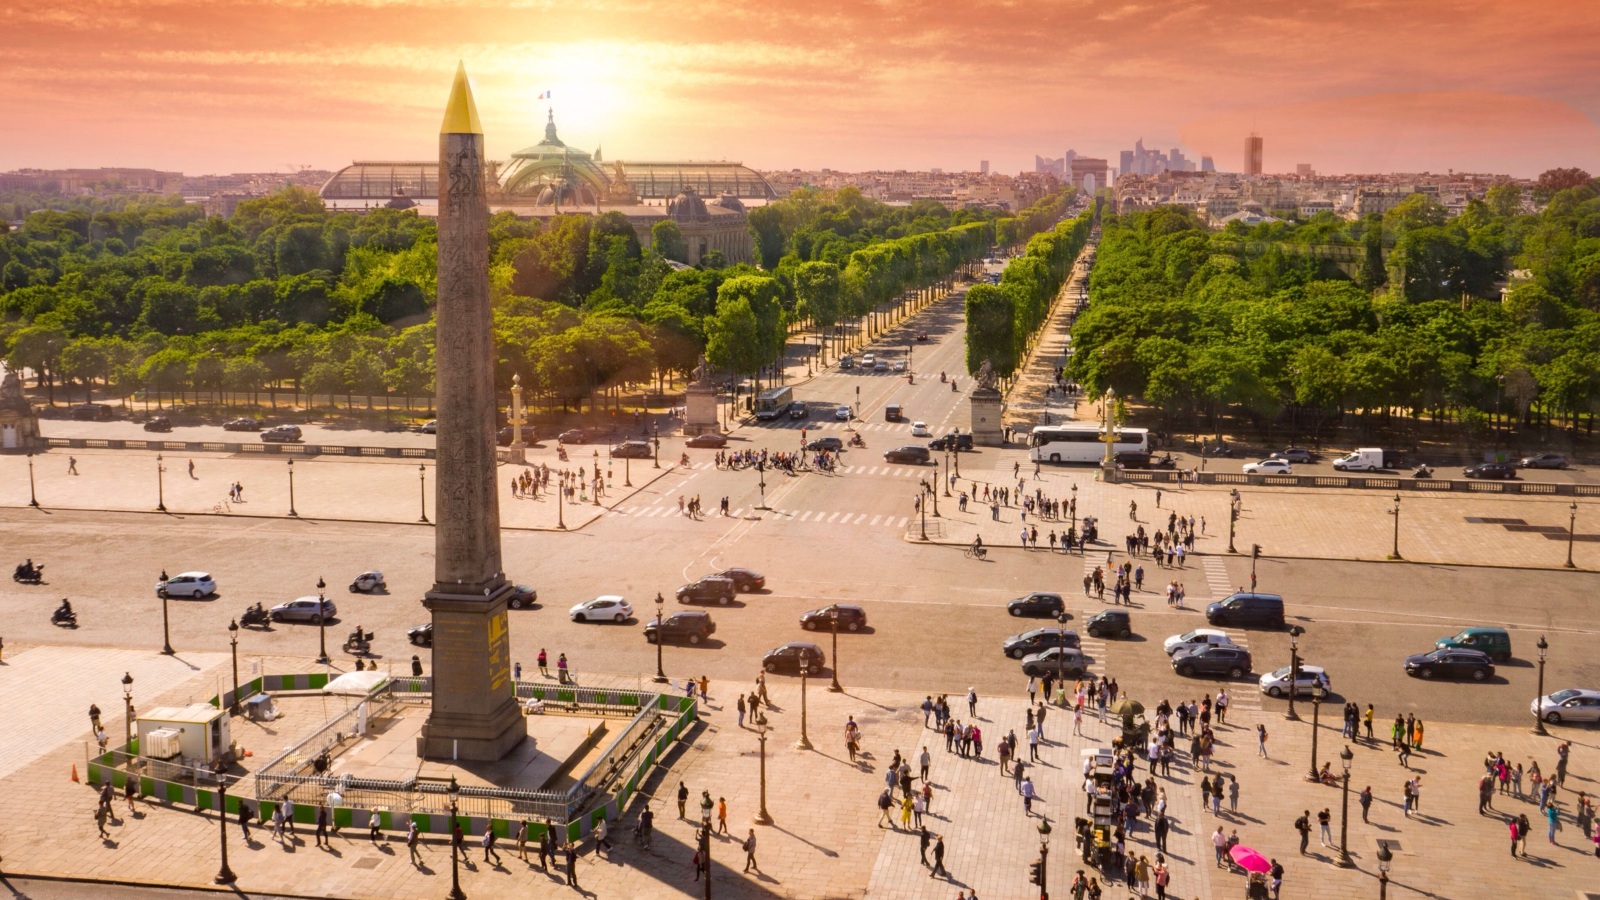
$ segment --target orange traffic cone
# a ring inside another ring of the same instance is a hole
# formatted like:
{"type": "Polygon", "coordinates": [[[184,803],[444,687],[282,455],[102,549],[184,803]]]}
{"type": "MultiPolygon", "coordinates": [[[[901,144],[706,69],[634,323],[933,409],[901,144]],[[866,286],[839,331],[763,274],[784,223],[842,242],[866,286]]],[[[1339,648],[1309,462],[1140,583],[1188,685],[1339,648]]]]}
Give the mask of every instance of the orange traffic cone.
{"type": "Polygon", "coordinates": [[[72,766],[70,780],[75,783],[81,783],[76,767],[75,762],[72,766]]]}

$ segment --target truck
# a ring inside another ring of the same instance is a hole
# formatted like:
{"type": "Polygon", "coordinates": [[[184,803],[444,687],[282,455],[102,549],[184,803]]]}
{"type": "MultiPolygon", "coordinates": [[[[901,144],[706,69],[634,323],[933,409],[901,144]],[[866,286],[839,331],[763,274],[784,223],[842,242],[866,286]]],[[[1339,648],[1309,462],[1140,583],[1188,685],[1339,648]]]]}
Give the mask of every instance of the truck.
{"type": "Polygon", "coordinates": [[[1333,460],[1333,468],[1338,471],[1378,471],[1385,468],[1385,451],[1381,448],[1359,448],[1344,456],[1333,460]]]}

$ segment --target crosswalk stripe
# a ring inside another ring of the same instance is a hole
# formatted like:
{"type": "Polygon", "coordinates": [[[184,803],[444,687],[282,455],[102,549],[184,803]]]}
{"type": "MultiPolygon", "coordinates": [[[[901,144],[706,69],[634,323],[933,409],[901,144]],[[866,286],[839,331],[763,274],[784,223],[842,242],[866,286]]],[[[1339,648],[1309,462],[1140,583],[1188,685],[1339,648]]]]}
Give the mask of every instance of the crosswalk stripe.
{"type": "Polygon", "coordinates": [[[841,513],[835,512],[828,517],[826,521],[830,524],[836,521],[841,513]]]}
{"type": "Polygon", "coordinates": [[[881,520],[884,517],[880,514],[878,515],[874,515],[870,523],[871,525],[875,526],[879,525],[881,520]]]}
{"type": "Polygon", "coordinates": [[[867,519],[867,514],[862,513],[858,515],[855,520],[852,524],[861,524],[867,519]]]}
{"type": "Polygon", "coordinates": [[[899,520],[897,528],[904,528],[907,524],[910,518],[902,516],[899,520]]]}

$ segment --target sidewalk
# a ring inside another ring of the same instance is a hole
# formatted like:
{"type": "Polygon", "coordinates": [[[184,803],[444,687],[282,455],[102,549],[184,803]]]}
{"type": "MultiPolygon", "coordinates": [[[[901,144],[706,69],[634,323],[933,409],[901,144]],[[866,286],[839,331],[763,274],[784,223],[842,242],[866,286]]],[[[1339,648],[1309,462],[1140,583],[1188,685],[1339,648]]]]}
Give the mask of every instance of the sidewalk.
{"type": "MultiPolygon", "coordinates": [[[[597,897],[679,897],[699,893],[691,868],[693,823],[678,818],[672,798],[681,779],[691,792],[690,814],[702,788],[729,801],[729,835],[713,840],[713,873],[718,897],[949,898],[957,887],[973,888],[986,900],[1021,900],[1038,896],[1025,879],[1038,850],[1037,817],[1026,817],[1011,779],[1000,776],[992,747],[1008,729],[1023,735],[1024,699],[980,697],[977,722],[985,731],[985,758],[960,759],[923,727],[920,695],[871,689],[831,695],[820,678],[807,693],[811,750],[797,750],[799,686],[786,676],[772,680],[766,792],[772,827],[747,824],[760,802],[758,737],[751,727],[738,727],[727,683],[714,683],[705,726],[671,758],[673,769],[646,787],[656,796],[657,834],[651,851],[638,850],[628,837],[637,806],[613,832],[617,849],[598,858],[587,844],[577,870],[584,892],[597,897]],[[925,744],[931,752],[934,798],[927,825],[945,838],[950,881],[929,879],[915,834],[876,826],[883,768],[896,749],[915,758],[925,744]],[[850,763],[839,733],[847,715],[864,731],[862,762],[850,763]],[[738,842],[754,826],[760,870],[745,874],[738,842]]],[[[1356,868],[1338,869],[1326,849],[1301,858],[1291,822],[1304,809],[1332,808],[1337,842],[1340,793],[1302,780],[1310,764],[1309,723],[1287,723],[1274,714],[1240,711],[1222,728],[1216,769],[1239,778],[1241,809],[1217,819],[1246,843],[1287,865],[1285,897],[1329,899],[1373,896],[1375,839],[1396,841],[1391,890],[1451,896],[1555,896],[1595,884],[1596,871],[1570,820],[1575,791],[1595,789],[1593,732],[1556,729],[1576,746],[1562,809],[1569,816],[1556,848],[1544,843],[1542,828],[1529,842],[1530,860],[1508,864],[1502,821],[1476,815],[1474,786],[1484,750],[1501,750],[1511,759],[1553,770],[1555,738],[1535,738],[1521,728],[1431,727],[1426,747],[1404,771],[1384,745],[1354,747],[1349,848],[1356,868]],[[1401,780],[1424,775],[1422,814],[1406,820],[1396,805],[1401,780]],[[1376,796],[1371,825],[1363,824],[1353,795],[1370,783],[1376,796]],[[1272,759],[1256,757],[1253,737],[1258,721],[1269,729],[1272,759]]],[[[216,868],[217,821],[188,810],[141,804],[139,814],[124,818],[120,799],[110,841],[95,838],[91,791],[66,779],[70,764],[82,761],[82,744],[74,738],[17,767],[0,782],[0,847],[8,872],[204,885],[216,868]]],[[[257,829],[247,847],[229,824],[230,860],[242,889],[337,897],[437,898],[449,888],[448,845],[426,841],[423,867],[409,865],[397,834],[372,847],[363,833],[341,832],[329,850],[313,849],[305,836],[292,848],[279,847],[257,829]]],[[[1086,718],[1086,736],[1073,736],[1070,712],[1052,710],[1040,761],[1028,768],[1040,793],[1034,809],[1051,820],[1050,888],[1062,897],[1079,863],[1073,849],[1072,818],[1082,814],[1080,750],[1109,744],[1110,728],[1086,718]]],[[[1173,870],[1172,896],[1205,900],[1243,896],[1242,879],[1212,866],[1209,836],[1214,827],[1185,761],[1156,783],[1165,789],[1174,826],[1168,848],[1173,870]]],[[[467,896],[528,892],[561,897],[569,890],[500,843],[504,866],[486,867],[476,841],[470,840],[461,879],[467,896]]],[[[147,705],[204,697],[225,663],[204,659],[185,683],[140,700],[147,705]]],[[[81,650],[45,655],[42,647],[9,659],[6,675],[64,673],[81,650]]],[[[7,723],[20,732],[58,714],[39,705],[7,723]]],[[[1337,761],[1338,731],[1324,725],[1319,758],[1337,761]]],[[[1149,830],[1142,826],[1131,836],[1130,850],[1155,858],[1149,830]]],[[[1496,807],[1536,816],[1531,803],[1497,796],[1496,807]]],[[[950,697],[956,718],[968,719],[964,697],[950,697]]],[[[1160,699],[1129,691],[1152,708],[1160,699]]],[[[107,728],[122,728],[108,708],[107,728]]]]}
{"type": "Polygon", "coordinates": [[[1004,423],[1016,433],[1025,434],[1039,424],[1063,422],[1077,417],[1077,399],[1057,392],[1046,396],[1046,389],[1054,386],[1056,373],[1071,353],[1071,326],[1077,314],[1077,297],[1082,290],[1081,283],[1088,275],[1087,257],[1097,245],[1090,241],[1080,252],[1054,301],[1053,307],[1030,357],[1023,365],[1021,374],[1006,397],[1004,423]]]}

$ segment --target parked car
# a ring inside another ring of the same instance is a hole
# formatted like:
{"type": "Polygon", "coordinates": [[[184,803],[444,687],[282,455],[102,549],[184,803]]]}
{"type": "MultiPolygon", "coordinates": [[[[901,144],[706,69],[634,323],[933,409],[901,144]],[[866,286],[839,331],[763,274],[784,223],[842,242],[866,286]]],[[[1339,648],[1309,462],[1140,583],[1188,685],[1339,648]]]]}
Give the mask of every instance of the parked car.
{"type": "Polygon", "coordinates": [[[1551,724],[1559,724],[1563,722],[1600,722],[1600,691],[1579,689],[1564,689],[1537,699],[1531,703],[1530,710],[1536,716],[1551,724]]]}
{"type": "Polygon", "coordinates": [[[707,611],[681,611],[668,616],[663,622],[653,618],[644,626],[644,635],[647,642],[655,643],[659,640],[667,642],[682,641],[696,646],[716,631],[716,626],[707,611]]]}
{"type": "Polygon", "coordinates": [[[714,574],[732,580],[737,591],[742,592],[755,592],[765,588],[766,580],[764,575],[747,568],[737,567],[723,570],[714,574]]]}
{"type": "Polygon", "coordinates": [[[1114,637],[1126,639],[1131,637],[1131,616],[1127,610],[1104,610],[1088,618],[1085,622],[1085,628],[1090,637],[1114,637]]]}
{"type": "Polygon", "coordinates": [[[1439,677],[1456,678],[1467,677],[1480,682],[1494,674],[1494,665],[1487,654],[1474,650],[1455,648],[1445,648],[1406,657],[1404,667],[1407,674],[1425,679],[1439,677]]]}
{"type": "Polygon", "coordinates": [[[1196,649],[1203,646],[1235,646],[1230,637],[1220,629],[1200,628],[1167,638],[1163,644],[1164,651],[1170,656],[1180,651],[1196,649]]]}
{"type": "Polygon", "coordinates": [[[570,429],[559,434],[558,441],[562,443],[573,444],[605,443],[613,431],[608,428],[591,428],[582,428],[570,429]]]}
{"type": "Polygon", "coordinates": [[[508,608],[521,609],[534,606],[537,602],[537,591],[530,586],[515,584],[507,599],[508,608]]]}
{"type": "Polygon", "coordinates": [[[787,672],[792,671],[797,673],[803,668],[809,676],[819,673],[825,663],[825,655],[818,645],[806,642],[788,642],[764,654],[762,668],[769,673],[787,672]]]}
{"type": "Polygon", "coordinates": [[[302,622],[312,624],[318,624],[331,619],[337,615],[336,607],[333,601],[313,596],[306,596],[272,607],[269,611],[269,616],[273,622],[302,622]]]}
{"type": "Polygon", "coordinates": [[[1280,451],[1273,452],[1270,456],[1275,459],[1281,459],[1294,464],[1310,464],[1314,462],[1314,454],[1309,450],[1301,448],[1287,448],[1280,451]]]}
{"type": "Polygon", "coordinates": [[[861,606],[849,604],[833,604],[825,607],[804,612],[800,618],[800,623],[804,629],[810,631],[824,630],[833,631],[836,612],[838,630],[853,632],[858,631],[868,623],[865,611],[861,606]]]}
{"type": "Polygon", "coordinates": [[[676,598],[680,603],[695,602],[714,602],[725,606],[734,598],[736,591],[733,580],[722,576],[710,575],[680,586],[676,592],[676,598]]]}
{"type": "MultiPolygon", "coordinates": [[[[1309,696],[1319,692],[1324,697],[1331,689],[1331,679],[1322,667],[1301,663],[1295,682],[1294,693],[1298,696],[1309,696]]],[[[1287,695],[1289,690],[1291,667],[1285,666],[1270,673],[1262,675],[1259,680],[1259,688],[1261,692],[1275,698],[1287,695]]]]}
{"type": "Polygon", "coordinates": [[[1285,623],[1284,604],[1281,596],[1273,594],[1238,592],[1221,601],[1208,604],[1206,611],[1206,618],[1209,624],[1220,626],[1234,626],[1283,627],[1285,623]]]}
{"type": "Polygon", "coordinates": [[[1058,616],[1064,609],[1064,603],[1060,594],[1051,592],[1035,592],[1013,599],[1007,603],[1008,614],[1015,617],[1028,616],[1058,616]]]}
{"type": "Polygon", "coordinates": [[[1022,673],[1028,677],[1042,677],[1048,675],[1060,675],[1066,677],[1078,677],[1084,675],[1088,670],[1091,661],[1079,648],[1065,648],[1053,647],[1026,657],[1022,660],[1021,667],[1022,673]]]}
{"type": "Polygon", "coordinates": [[[706,448],[719,449],[727,446],[728,440],[724,435],[713,433],[705,433],[690,438],[686,443],[686,447],[697,448],[706,448]]]}
{"type": "Polygon", "coordinates": [[[839,451],[843,449],[843,442],[838,437],[826,436],[811,440],[806,445],[807,450],[818,451],[816,450],[839,451]]]}
{"type": "Polygon", "coordinates": [[[1077,648],[1081,646],[1080,639],[1075,630],[1059,628],[1039,628],[1008,637],[1002,642],[1002,649],[1006,656],[1019,660],[1054,647],[1077,648]]]}
{"type": "Polygon", "coordinates": [[[952,432],[930,442],[928,449],[942,451],[948,448],[957,451],[971,451],[974,447],[973,436],[969,433],[952,432]]]}
{"type": "Polygon", "coordinates": [[[610,454],[614,458],[650,459],[654,456],[653,444],[647,440],[628,440],[611,447],[610,454]]]}
{"type": "Polygon", "coordinates": [[[433,626],[431,622],[409,628],[406,639],[413,645],[421,647],[431,647],[433,626]]]}
{"type": "Polygon", "coordinates": [[[838,405],[835,410],[835,419],[841,421],[848,421],[852,415],[852,411],[850,405],[838,405]]]}
{"type": "Polygon", "coordinates": [[[158,432],[162,433],[171,432],[173,427],[171,420],[165,416],[156,416],[144,423],[143,430],[150,432],[158,432]]]}
{"type": "Polygon", "coordinates": [[[81,421],[104,421],[111,420],[114,416],[114,410],[108,405],[93,403],[85,403],[71,407],[71,419],[81,421]]]}
{"type": "Polygon", "coordinates": [[[227,431],[233,431],[254,432],[259,431],[266,425],[263,420],[252,417],[240,417],[225,422],[222,427],[227,431]]]}
{"type": "Polygon", "coordinates": [[[387,590],[383,574],[376,570],[368,570],[360,573],[353,579],[349,586],[349,591],[353,593],[371,593],[380,589],[387,590]]]}
{"type": "Polygon", "coordinates": [[[789,407],[788,414],[791,419],[804,419],[808,418],[809,412],[808,405],[803,401],[797,400],[792,402],[789,407]]]}
{"type": "Polygon", "coordinates": [[[1243,474],[1292,474],[1292,465],[1285,459],[1267,458],[1256,462],[1245,464],[1242,468],[1243,474]]]}
{"type": "Polygon", "coordinates": [[[181,573],[156,584],[155,590],[158,597],[190,597],[198,599],[217,592],[217,584],[210,574],[197,571],[181,573]]]}
{"type": "Polygon", "coordinates": [[[919,420],[912,423],[911,434],[916,437],[931,437],[931,433],[928,428],[925,422],[919,420]]]}
{"type": "Polygon", "coordinates": [[[1505,480],[1517,478],[1516,468],[1507,463],[1483,463],[1463,468],[1463,476],[1469,478],[1494,479],[1505,480]]]}
{"type": "Polygon", "coordinates": [[[1205,675],[1225,675],[1230,678],[1237,679],[1249,674],[1252,665],[1249,651],[1235,646],[1206,646],[1178,653],[1173,657],[1172,664],[1175,672],[1180,676],[1205,675]]]}
{"type": "Polygon", "coordinates": [[[907,445],[884,452],[884,461],[894,463],[904,463],[921,465],[929,463],[930,453],[927,447],[919,445],[907,445]]]}
{"type": "Polygon", "coordinates": [[[302,432],[299,427],[291,424],[285,424],[266,429],[260,432],[260,437],[263,442],[272,442],[289,443],[302,441],[302,432]]]}
{"type": "Polygon", "coordinates": [[[569,616],[575,623],[611,621],[620,624],[633,616],[633,608],[623,597],[614,595],[603,595],[573,606],[569,611],[569,616]]]}
{"type": "Polygon", "coordinates": [[[1512,658],[1511,642],[1508,630],[1498,627],[1471,627],[1463,630],[1455,635],[1438,639],[1435,644],[1436,649],[1449,648],[1462,648],[1480,651],[1501,662],[1508,661],[1512,658]]]}
{"type": "Polygon", "coordinates": [[[1521,458],[1519,462],[1520,467],[1525,468],[1548,469],[1565,469],[1569,463],[1563,454],[1551,452],[1521,458]]]}

